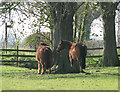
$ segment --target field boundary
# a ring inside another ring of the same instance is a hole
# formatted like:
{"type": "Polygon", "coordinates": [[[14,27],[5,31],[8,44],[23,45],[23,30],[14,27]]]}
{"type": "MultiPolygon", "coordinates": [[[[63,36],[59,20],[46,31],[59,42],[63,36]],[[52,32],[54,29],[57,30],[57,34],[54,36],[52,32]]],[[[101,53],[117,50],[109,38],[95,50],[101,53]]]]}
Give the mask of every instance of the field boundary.
{"type": "MultiPolygon", "coordinates": [[[[0,49],[0,52],[5,51],[6,51],[7,54],[7,51],[16,51],[17,54],[15,55],[6,55],[0,54],[0,56],[5,57],[17,57],[16,61],[14,60],[15,61],[4,60],[0,61],[1,62],[15,62],[19,63],[32,62],[30,61],[19,61],[18,58],[21,57],[35,57],[35,55],[19,55],[19,52],[36,52],[36,50],[26,50],[20,49],[16,48],[18,49],[0,49]]],[[[85,58],[99,58],[103,56],[104,55],[93,55],[91,56],[89,55],[85,58]]],[[[104,48],[89,48],[86,50],[102,50],[104,48]]],[[[117,47],[117,49],[120,49],[120,47],[117,47]]],[[[120,56],[119,54],[118,56],[120,56]]]]}

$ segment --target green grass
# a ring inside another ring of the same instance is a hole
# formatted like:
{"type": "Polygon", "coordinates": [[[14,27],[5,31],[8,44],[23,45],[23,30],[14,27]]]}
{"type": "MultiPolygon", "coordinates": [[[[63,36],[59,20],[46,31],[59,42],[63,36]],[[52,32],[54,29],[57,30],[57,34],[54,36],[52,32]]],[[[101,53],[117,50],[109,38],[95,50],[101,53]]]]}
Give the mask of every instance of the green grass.
{"type": "Polygon", "coordinates": [[[86,70],[84,71],[89,72],[93,74],[88,75],[80,73],[68,74],[54,74],[38,75],[37,73],[37,69],[34,69],[30,70],[26,68],[22,68],[11,66],[4,66],[6,65],[2,66],[2,90],[118,90],[118,74],[120,75],[118,72],[118,67],[91,67],[86,69],[86,70]]]}

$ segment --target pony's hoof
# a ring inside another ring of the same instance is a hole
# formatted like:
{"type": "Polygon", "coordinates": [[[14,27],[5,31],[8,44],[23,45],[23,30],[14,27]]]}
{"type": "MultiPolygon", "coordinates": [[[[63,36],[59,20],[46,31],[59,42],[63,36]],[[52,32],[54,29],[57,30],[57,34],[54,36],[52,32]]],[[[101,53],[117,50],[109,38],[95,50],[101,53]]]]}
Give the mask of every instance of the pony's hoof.
{"type": "Polygon", "coordinates": [[[92,73],[86,73],[86,75],[90,75],[92,73]]]}
{"type": "Polygon", "coordinates": [[[41,73],[42,76],[44,73],[41,73]]]}
{"type": "Polygon", "coordinates": [[[83,71],[83,70],[81,71],[79,72],[81,73],[87,73],[83,71]]]}
{"type": "Polygon", "coordinates": [[[39,71],[38,74],[40,74],[39,71]]]}
{"type": "Polygon", "coordinates": [[[51,72],[47,73],[50,74],[51,74],[51,72]]]}

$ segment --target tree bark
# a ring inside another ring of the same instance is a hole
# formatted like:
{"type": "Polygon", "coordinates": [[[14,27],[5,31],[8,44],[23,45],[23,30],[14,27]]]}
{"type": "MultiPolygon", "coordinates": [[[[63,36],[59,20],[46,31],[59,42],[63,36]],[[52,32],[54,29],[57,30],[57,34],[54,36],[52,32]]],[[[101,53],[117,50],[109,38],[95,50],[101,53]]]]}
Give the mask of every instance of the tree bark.
{"type": "Polygon", "coordinates": [[[116,42],[115,27],[115,13],[116,5],[115,7],[114,3],[106,2],[102,2],[101,4],[102,14],[103,22],[104,30],[104,34],[103,32],[104,38],[103,37],[104,41],[104,49],[103,53],[104,51],[103,58],[103,65],[106,66],[114,66],[118,65],[118,58],[117,53],[116,42]]]}
{"type": "MultiPolygon", "coordinates": [[[[53,50],[54,48],[53,54],[54,52],[54,67],[57,68],[56,74],[57,73],[67,73],[71,72],[71,69],[69,60],[68,49],[66,50],[64,50],[59,53],[56,52],[56,49],[58,45],[60,40],[65,40],[72,41],[73,39],[73,18],[75,11],[74,13],[75,3],[53,3],[51,4],[55,7],[53,8],[52,6],[51,12],[53,13],[52,16],[54,26],[53,27],[54,37],[53,50]]],[[[78,72],[78,69],[75,69],[75,72],[78,72]]],[[[76,65],[75,63],[74,65],[76,65]]]]}
{"type": "Polygon", "coordinates": [[[76,42],[77,36],[76,37],[77,32],[77,28],[78,24],[77,26],[78,17],[77,19],[77,14],[75,14],[74,17],[75,18],[74,21],[74,25],[73,38],[73,42],[76,42]]]}
{"type": "Polygon", "coordinates": [[[84,13],[82,22],[81,26],[81,30],[80,28],[81,32],[80,42],[83,42],[85,38],[86,30],[85,32],[86,24],[85,26],[86,22],[86,21],[88,14],[88,3],[86,3],[85,11],[85,15],[84,13]]]}

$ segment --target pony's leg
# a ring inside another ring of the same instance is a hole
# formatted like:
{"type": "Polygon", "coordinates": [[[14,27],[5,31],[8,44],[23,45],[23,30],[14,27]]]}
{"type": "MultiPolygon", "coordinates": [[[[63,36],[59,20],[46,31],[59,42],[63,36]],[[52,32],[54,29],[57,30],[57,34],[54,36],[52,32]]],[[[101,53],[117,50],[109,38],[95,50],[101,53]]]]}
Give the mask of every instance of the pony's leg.
{"type": "Polygon", "coordinates": [[[84,71],[82,69],[82,65],[80,64],[83,64],[79,62],[79,64],[80,72],[84,71]]]}
{"type": "Polygon", "coordinates": [[[82,59],[81,58],[77,58],[77,63],[79,67],[79,71],[80,73],[84,73],[83,69],[82,68],[82,60],[81,62],[82,59]]]}
{"type": "Polygon", "coordinates": [[[41,70],[40,65],[40,61],[38,61],[38,73],[39,75],[41,70]]]}
{"type": "Polygon", "coordinates": [[[51,68],[49,68],[49,74],[51,74],[51,68]]]}
{"type": "Polygon", "coordinates": [[[49,64],[50,68],[47,70],[49,70],[49,74],[51,74],[51,69],[52,57],[52,52],[49,57],[49,64]]]}
{"type": "Polygon", "coordinates": [[[46,64],[44,67],[44,72],[46,75],[46,64]]]}
{"type": "Polygon", "coordinates": [[[44,64],[42,64],[42,70],[41,75],[45,74],[44,73],[44,64]]]}
{"type": "Polygon", "coordinates": [[[80,61],[79,60],[79,65],[80,73],[85,73],[83,70],[82,66],[82,62],[80,61]]]}
{"type": "Polygon", "coordinates": [[[73,64],[73,60],[71,55],[69,55],[70,61],[70,65],[72,69],[72,72],[74,72],[73,64]]]}
{"type": "Polygon", "coordinates": [[[86,67],[86,57],[83,57],[82,60],[82,69],[85,69],[86,67]]]}
{"type": "Polygon", "coordinates": [[[46,73],[46,64],[44,62],[42,65],[42,74],[41,72],[42,75],[46,73]]]}
{"type": "Polygon", "coordinates": [[[79,71],[80,73],[81,69],[80,63],[77,59],[77,63],[79,67],[79,71]]]}

